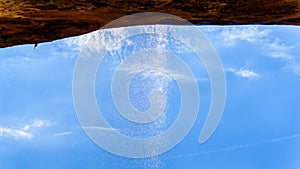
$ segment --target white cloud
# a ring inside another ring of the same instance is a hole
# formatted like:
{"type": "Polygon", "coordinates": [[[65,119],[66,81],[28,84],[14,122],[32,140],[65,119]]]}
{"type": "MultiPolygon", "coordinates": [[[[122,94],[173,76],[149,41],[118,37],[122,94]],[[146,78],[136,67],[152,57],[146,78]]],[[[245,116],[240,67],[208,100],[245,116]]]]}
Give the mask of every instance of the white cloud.
{"type": "Polygon", "coordinates": [[[64,136],[73,134],[74,133],[70,131],[68,132],[56,133],[52,135],[54,136],[64,136]]]}
{"type": "MultiPolygon", "coordinates": [[[[114,50],[118,50],[122,48],[121,42],[125,37],[127,33],[126,28],[113,28],[109,29],[103,29],[92,32],[82,35],[74,37],[64,39],[60,41],[59,40],[58,46],[60,50],[55,49],[52,52],[53,55],[57,55],[67,57],[71,57],[71,58],[77,55],[78,55],[80,51],[82,55],[86,55],[89,56],[91,50],[92,51],[99,51],[99,49],[104,49],[108,51],[114,50]],[[74,54],[75,51],[75,55],[74,54]]],[[[130,43],[128,39],[127,38],[128,43],[130,43]]]]}
{"type": "Polygon", "coordinates": [[[236,76],[244,78],[251,79],[249,80],[259,79],[259,75],[253,71],[245,69],[245,68],[236,69],[232,68],[227,68],[229,69],[225,69],[229,72],[231,72],[235,74],[236,76]]]}
{"type": "Polygon", "coordinates": [[[27,131],[33,128],[39,128],[44,126],[47,125],[48,122],[47,122],[43,120],[36,120],[31,124],[26,124],[22,129],[23,131],[27,131]]]}
{"type": "MultiPolygon", "coordinates": [[[[129,44],[133,43],[129,37],[133,35],[137,32],[142,33],[153,33],[158,35],[159,40],[155,39],[158,43],[156,48],[165,48],[168,41],[166,37],[168,26],[162,25],[146,25],[144,26],[140,26],[122,27],[118,28],[102,29],[89,33],[75,37],[67,38],[62,40],[58,42],[58,46],[60,50],[55,49],[52,52],[54,55],[67,56],[73,57],[74,55],[69,50],[77,52],[75,53],[81,52],[81,55],[89,56],[92,50],[94,52],[98,52],[104,49],[111,52],[115,56],[119,57],[116,51],[120,51],[124,45],[123,41],[129,44]],[[68,53],[63,52],[67,51],[68,53]]],[[[152,39],[149,43],[153,43],[152,39]]]]}
{"type": "Polygon", "coordinates": [[[291,50],[296,47],[295,46],[284,44],[286,43],[281,42],[279,38],[278,38],[273,41],[274,42],[266,43],[263,48],[263,49],[267,56],[276,59],[278,59],[286,64],[286,67],[291,70],[297,75],[300,76],[300,63],[298,62],[297,62],[296,58],[292,53],[291,55],[291,50]]]}
{"type": "Polygon", "coordinates": [[[223,39],[223,45],[226,46],[233,46],[238,41],[246,41],[252,43],[260,42],[261,40],[267,36],[268,36],[271,31],[267,29],[260,30],[258,26],[243,26],[241,27],[233,27],[229,29],[224,29],[221,33],[221,35],[223,39]]]}
{"type": "Polygon", "coordinates": [[[282,59],[286,61],[288,60],[292,60],[294,56],[293,57],[290,53],[290,50],[294,47],[285,44],[281,42],[279,38],[278,38],[270,42],[267,43],[267,42],[263,45],[263,49],[266,53],[267,56],[278,59],[282,59]]]}
{"type": "Polygon", "coordinates": [[[0,127],[0,137],[7,137],[17,139],[15,140],[22,139],[30,139],[34,137],[34,134],[31,132],[29,131],[32,129],[40,128],[48,124],[48,122],[44,120],[35,120],[33,123],[27,124],[22,127],[23,128],[11,127],[0,127]]]}
{"type": "Polygon", "coordinates": [[[29,139],[33,137],[33,135],[25,131],[20,130],[16,129],[8,128],[4,128],[0,127],[0,137],[11,137],[17,140],[20,139],[24,139],[22,138],[29,139]]]}
{"type": "MultiPolygon", "coordinates": [[[[280,61],[285,63],[288,68],[292,70],[295,74],[300,76],[299,65],[300,65],[295,59],[295,55],[291,54],[291,50],[296,47],[289,44],[284,43],[280,38],[274,37],[273,31],[270,28],[266,29],[259,26],[235,26],[230,28],[225,28],[220,32],[221,36],[220,37],[222,45],[223,46],[231,47],[235,45],[239,41],[245,41],[253,44],[259,47],[263,51],[264,56],[276,59],[280,61]]],[[[256,75],[250,72],[245,71],[237,73],[238,76],[245,77],[243,76],[255,77],[256,75]]],[[[216,33],[214,32],[214,29],[212,29],[212,33],[216,33]]]]}
{"type": "MultiPolygon", "coordinates": [[[[247,42],[255,45],[259,47],[262,51],[266,57],[270,57],[285,62],[287,66],[291,68],[299,76],[298,67],[292,67],[298,64],[294,62],[294,57],[291,53],[291,50],[295,47],[285,43],[281,39],[274,37],[272,29],[268,28],[267,29],[261,26],[244,26],[220,27],[213,27],[201,27],[200,29],[209,34],[213,34],[213,38],[221,39],[221,45],[231,47],[237,43],[241,41],[247,42]]],[[[80,51],[85,51],[84,55],[90,55],[89,49],[97,51],[99,49],[105,49],[108,51],[114,51],[120,50],[122,46],[121,40],[123,40],[129,33],[141,28],[146,33],[151,32],[160,35],[160,39],[161,43],[158,47],[165,48],[164,44],[166,40],[164,36],[167,31],[166,27],[160,26],[139,26],[135,27],[120,28],[106,29],[93,32],[83,35],[75,37],[69,38],[64,39],[59,42],[59,47],[62,50],[55,50],[54,52],[55,54],[67,57],[72,57],[79,54],[80,51]],[[76,51],[75,54],[69,51],[76,51]]],[[[245,71],[243,72],[239,72],[239,77],[255,77],[255,74],[245,71]]],[[[113,55],[120,57],[124,56],[118,56],[116,51],[113,55]]],[[[131,43],[127,37],[126,41],[130,44],[131,43]]],[[[180,47],[181,45],[177,46],[180,47]]]]}

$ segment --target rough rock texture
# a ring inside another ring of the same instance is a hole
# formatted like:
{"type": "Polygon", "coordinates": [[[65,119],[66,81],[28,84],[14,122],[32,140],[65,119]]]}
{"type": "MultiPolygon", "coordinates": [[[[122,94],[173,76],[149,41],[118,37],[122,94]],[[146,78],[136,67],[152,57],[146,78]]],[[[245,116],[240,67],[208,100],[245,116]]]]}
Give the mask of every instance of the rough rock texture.
{"type": "Polygon", "coordinates": [[[50,41],[63,38],[87,33],[98,29],[105,24],[122,16],[139,12],[162,12],[176,15],[196,24],[214,24],[218,25],[237,24],[277,24],[300,25],[300,9],[299,0],[192,0],[188,1],[184,0],[0,0],[0,47],[4,47],[23,44],[32,44],[50,41]]]}

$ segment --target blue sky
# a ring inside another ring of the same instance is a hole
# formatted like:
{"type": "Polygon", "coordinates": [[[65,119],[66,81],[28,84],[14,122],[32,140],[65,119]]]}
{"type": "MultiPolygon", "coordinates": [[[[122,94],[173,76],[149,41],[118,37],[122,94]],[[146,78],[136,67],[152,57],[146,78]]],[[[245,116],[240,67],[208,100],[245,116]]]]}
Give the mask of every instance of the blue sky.
{"type": "MultiPolygon", "coordinates": [[[[300,108],[299,104],[300,88],[300,28],[289,26],[254,26],[226,26],[222,27],[212,26],[199,27],[212,43],[219,55],[224,67],[227,83],[227,97],[225,109],[222,120],[213,136],[204,144],[198,144],[198,138],[209,107],[210,92],[209,81],[202,65],[197,65],[192,61],[187,61],[196,75],[200,89],[201,100],[199,115],[192,130],[184,140],[173,149],[161,155],[145,159],[132,159],[115,156],[98,147],[82,130],[74,109],[72,95],[72,79],[76,60],[86,41],[92,34],[69,38],[48,43],[39,44],[34,51],[33,45],[24,45],[0,49],[0,169],[28,168],[68,168],[72,169],[87,168],[192,168],[261,169],[269,168],[276,169],[288,168],[295,169],[300,168],[300,108]]],[[[171,112],[176,108],[178,101],[169,102],[171,112]]],[[[105,90],[95,88],[100,99],[105,90]]],[[[178,92],[167,96],[176,100],[178,92]]],[[[121,33],[123,29],[114,29],[114,33],[121,33]]],[[[108,115],[109,121],[114,122],[113,116],[108,115]]],[[[104,83],[99,76],[96,83],[104,83]]],[[[169,123],[175,120],[171,113],[169,123]]],[[[107,45],[114,51],[119,48],[107,45]]],[[[147,108],[147,103],[137,101],[136,105],[145,103],[147,108]]],[[[144,133],[134,133],[140,136],[144,133]]],[[[184,56],[190,54],[182,52],[184,56]]],[[[123,132],[129,132],[126,128],[123,132]]],[[[107,92],[102,100],[106,98],[107,92]]]]}

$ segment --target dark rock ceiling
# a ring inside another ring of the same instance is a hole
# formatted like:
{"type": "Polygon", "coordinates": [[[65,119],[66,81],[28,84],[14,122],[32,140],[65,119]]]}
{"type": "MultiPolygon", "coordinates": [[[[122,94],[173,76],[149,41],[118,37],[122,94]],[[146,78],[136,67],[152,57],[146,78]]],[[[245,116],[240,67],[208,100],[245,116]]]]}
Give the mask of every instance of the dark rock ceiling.
{"type": "Polygon", "coordinates": [[[192,0],[188,1],[182,0],[91,0],[0,0],[0,48],[17,45],[26,44],[33,44],[51,41],[63,38],[87,33],[98,29],[111,21],[123,16],[140,12],[160,12],[172,14],[186,19],[195,24],[204,25],[224,25],[257,24],[300,25],[300,4],[298,0],[192,0]]]}

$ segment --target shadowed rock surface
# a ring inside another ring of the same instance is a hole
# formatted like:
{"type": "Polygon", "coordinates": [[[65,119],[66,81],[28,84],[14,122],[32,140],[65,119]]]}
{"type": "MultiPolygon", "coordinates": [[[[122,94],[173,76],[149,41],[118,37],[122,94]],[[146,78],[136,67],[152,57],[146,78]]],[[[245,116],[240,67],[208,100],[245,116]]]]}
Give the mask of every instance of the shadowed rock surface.
{"type": "Polygon", "coordinates": [[[87,33],[98,29],[109,22],[123,16],[140,12],[162,12],[172,14],[186,19],[195,24],[204,25],[222,25],[257,24],[300,25],[300,6],[298,0],[193,0],[189,1],[181,0],[90,0],[0,0],[0,47],[5,47],[23,44],[32,44],[51,41],[63,38],[87,33]]]}

